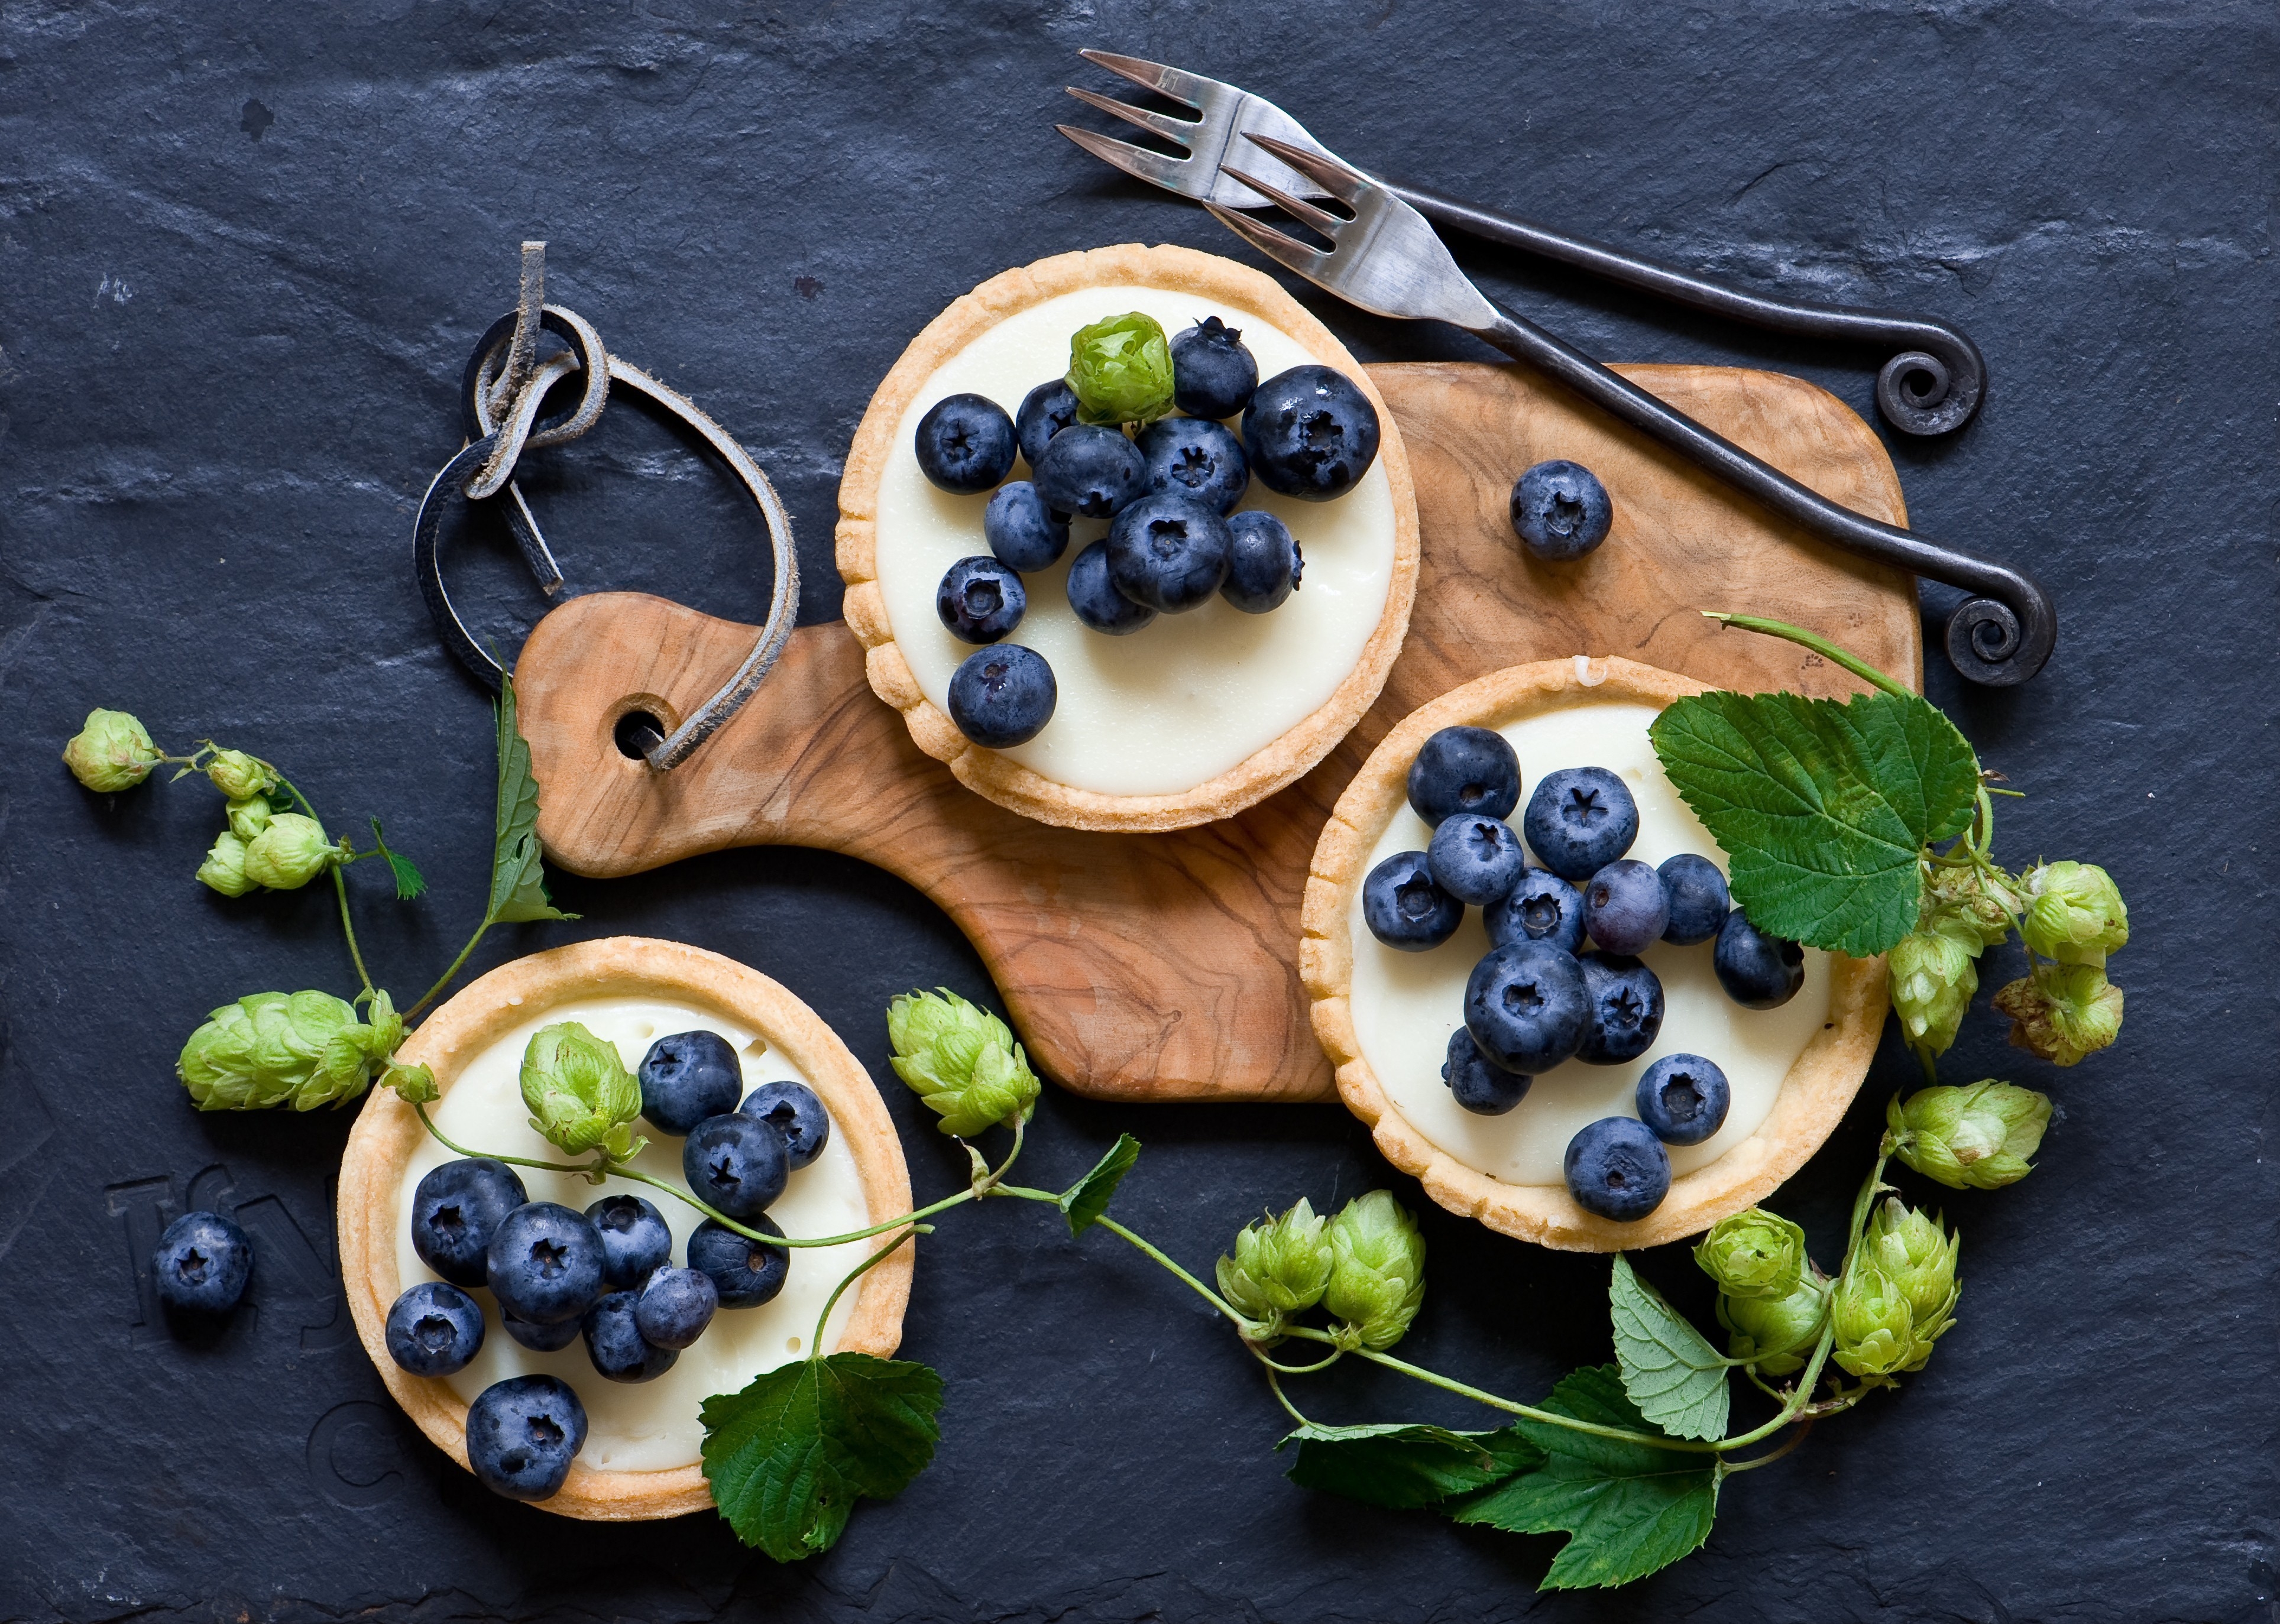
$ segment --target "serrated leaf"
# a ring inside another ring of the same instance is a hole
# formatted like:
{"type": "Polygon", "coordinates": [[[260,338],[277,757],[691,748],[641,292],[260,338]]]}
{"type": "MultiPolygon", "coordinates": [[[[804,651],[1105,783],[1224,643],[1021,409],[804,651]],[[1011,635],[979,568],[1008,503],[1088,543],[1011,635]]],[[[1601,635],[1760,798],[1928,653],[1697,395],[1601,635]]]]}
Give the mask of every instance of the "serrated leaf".
{"type": "Polygon", "coordinates": [[[539,810],[537,788],[531,772],[529,750],[517,727],[514,684],[511,677],[503,679],[497,714],[497,793],[494,864],[487,919],[493,923],[577,919],[554,907],[545,889],[540,845],[535,832],[539,810]]]}
{"type": "Polygon", "coordinates": [[[1391,1424],[1335,1428],[1308,1424],[1281,1439],[1277,1450],[1296,1442],[1300,1451],[1287,1475],[1295,1483],[1387,1508],[1406,1509],[1433,1505],[1451,1496],[1484,1488],[1544,1462],[1544,1452],[1511,1428],[1465,1433],[1431,1426],[1391,1424]]]}
{"type": "Polygon", "coordinates": [[[1919,697],[1877,693],[1839,703],[1785,693],[1751,695],[1714,691],[1675,701],[1649,730],[1666,774],[1730,858],[1732,895],[1754,926],[1768,934],[1861,958],[1883,952],[1915,926],[1921,897],[1920,852],[1926,844],[1960,835],[1968,824],[1978,782],[1978,763],[1968,743],[1941,712],[1919,697]]]}
{"type": "Polygon", "coordinates": [[[1622,1254],[1614,1256],[1610,1290],[1611,1320],[1621,1382],[1627,1396],[1646,1419],[1672,1435],[1713,1441],[1725,1436],[1731,1402],[1727,1365],[1714,1346],[1649,1283],[1638,1278],[1622,1254]]]}
{"type": "Polygon", "coordinates": [[[761,1375],[737,1394],[710,1397],[702,1405],[704,1470],[716,1505],[741,1539],[782,1562],[797,1560],[829,1548],[840,1537],[855,1499],[894,1497],[929,1463],[940,1435],[936,1420],[944,1389],[939,1374],[922,1364],[841,1351],[820,1359],[799,1360],[761,1375]]]}
{"type": "MultiPolygon", "coordinates": [[[[1452,1520],[1520,1532],[1569,1534],[1541,1584],[1546,1589],[1619,1586],[1652,1573],[1699,1547],[1714,1520],[1719,1476],[1714,1457],[1580,1434],[1560,1426],[1522,1419],[1514,1428],[1545,1451],[1544,1464],[1465,1498],[1450,1508],[1452,1520]]],[[[1627,1399],[1616,1369],[1601,1366],[1575,1370],[1560,1383],[1541,1407],[1578,1420],[1652,1434],[1654,1429],[1627,1399]]]]}
{"type": "Polygon", "coordinates": [[[1093,1168],[1059,1197],[1059,1202],[1073,1236],[1081,1235],[1103,1215],[1123,1177],[1136,1163],[1141,1143],[1129,1134],[1121,1134],[1109,1151],[1093,1168]]]}
{"type": "Polygon", "coordinates": [[[398,901],[414,900],[427,890],[428,884],[420,870],[412,860],[392,850],[385,842],[380,820],[374,816],[371,821],[376,850],[389,866],[398,901]]]}

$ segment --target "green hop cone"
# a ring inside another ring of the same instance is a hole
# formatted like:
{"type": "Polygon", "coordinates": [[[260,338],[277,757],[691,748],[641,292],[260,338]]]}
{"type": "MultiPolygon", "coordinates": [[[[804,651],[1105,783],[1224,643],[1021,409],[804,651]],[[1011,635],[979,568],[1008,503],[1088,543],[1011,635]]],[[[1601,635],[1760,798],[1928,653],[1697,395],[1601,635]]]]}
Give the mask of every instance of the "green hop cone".
{"type": "Polygon", "coordinates": [[[1080,420],[1095,424],[1147,423],[1167,413],[1173,405],[1174,370],[1167,338],[1160,324],[1144,313],[1133,312],[1101,320],[1079,329],[1071,339],[1071,361],[1066,381],[1078,397],[1080,420]]]}
{"type": "Polygon", "coordinates": [[[1042,1086],[1003,1020],[945,989],[937,995],[920,992],[899,996],[890,1003],[887,1018],[896,1073],[941,1117],[941,1132],[971,1139],[994,1125],[1024,1122],[1042,1086]]]}
{"type": "Polygon", "coordinates": [[[1400,1341],[1419,1310],[1424,1292],[1425,1243],[1413,1219],[1387,1190],[1373,1190],[1349,1203],[1327,1226],[1333,1266],[1322,1299],[1331,1314],[1342,1321],[1341,1341],[1383,1351],[1400,1341]]]}
{"type": "Polygon", "coordinates": [[[1934,866],[1926,883],[1918,929],[1949,936],[1965,945],[1974,956],[2007,940],[2023,905],[2014,880],[2000,872],[1964,865],[1953,866],[1934,866]]]}
{"type": "Polygon", "coordinates": [[[1755,1363],[1761,1374],[1776,1378],[1802,1369],[1821,1329],[1828,1304],[1827,1286],[1814,1273],[1799,1278],[1786,1295],[1771,1297],[1742,1297],[1721,1294],[1716,1311],[1720,1322],[1731,1333],[1729,1357],[1755,1363]]]}
{"type": "Polygon", "coordinates": [[[440,1090],[430,1068],[425,1064],[408,1066],[392,1063],[379,1079],[381,1086],[395,1090],[406,1103],[421,1104],[431,1102],[439,1097],[440,1090]]]}
{"type": "Polygon", "coordinates": [[[1718,1221],[1694,1249],[1693,1258],[1729,1297],[1772,1301],[1792,1294],[1803,1274],[1806,1262],[1805,1234],[1798,1225],[1770,1212],[1753,1207],[1718,1221]]]}
{"type": "Polygon", "coordinates": [[[1960,1293],[1956,1274],[1960,1237],[1945,1230],[1940,1220],[1904,1205],[1898,1198],[1889,1197],[1872,1213],[1863,1237],[1863,1250],[1910,1307],[1914,1340],[1926,1347],[1952,1326],[1953,1311],[1960,1293]]]}
{"type": "Polygon", "coordinates": [[[1937,1086],[1921,1090],[1903,1102],[1897,1096],[1888,1106],[1885,1146],[1911,1169],[1949,1188],[1992,1189],[2014,1183],[2031,1171],[2029,1158],[2037,1151],[2051,1116],[2051,1101],[2037,1091],[1991,1079],[1967,1087],[1937,1086]]]}
{"type": "Polygon", "coordinates": [[[242,751],[220,750],[204,769],[211,782],[230,801],[237,802],[265,795],[279,783],[278,774],[266,763],[242,751]]]}
{"type": "Polygon", "coordinates": [[[2088,1054],[2109,1046],[2117,1038],[2123,1017],[2123,995],[2099,966],[2084,964],[2044,964],[1998,991],[1992,1006],[2013,1020],[2010,1043],[2061,1067],[2075,1066],[2088,1054]]]}
{"type": "Polygon", "coordinates": [[[81,732],[69,741],[62,754],[62,759],[82,787],[98,793],[116,793],[138,786],[163,758],[142,723],[131,713],[98,708],[89,712],[81,732]]]}
{"type": "Polygon", "coordinates": [[[1919,928],[1888,950],[1887,965],[1891,999],[1908,1047],[1921,1055],[1937,1057],[1952,1045],[1978,985],[1975,949],[1948,935],[1919,928]]]}
{"type": "Polygon", "coordinates": [[[1835,1334],[1833,1357],[1839,1366],[1857,1377],[1884,1377],[1922,1368],[1930,1354],[1930,1343],[1920,1343],[1915,1335],[1915,1317],[1909,1300],[1869,1258],[1858,1257],[1847,1274],[1837,1281],[1830,1295],[1830,1314],[1835,1334]]]}
{"type": "Polygon", "coordinates": [[[266,796],[258,796],[232,801],[227,805],[228,829],[242,842],[250,843],[268,827],[273,818],[273,809],[266,796]]]}
{"type": "Polygon", "coordinates": [[[339,849],[326,842],[321,826],[314,820],[299,813],[275,813],[248,846],[244,872],[256,883],[275,889],[297,889],[324,873],[339,856],[339,849]]]}
{"type": "Polygon", "coordinates": [[[524,1051],[519,1085],[535,1131],[571,1155],[601,1148],[614,1160],[628,1160],[646,1141],[635,1139],[628,1125],[641,1112],[641,1090],[637,1078],[626,1067],[615,1045],[599,1038],[574,1020],[546,1026],[534,1035],[524,1051]]]}
{"type": "Polygon", "coordinates": [[[227,829],[220,833],[196,874],[196,880],[225,897],[237,897],[258,887],[246,874],[248,845],[237,834],[227,829]]]}
{"type": "Polygon", "coordinates": [[[1335,1257],[1326,1218],[1316,1214],[1303,1197],[1280,1216],[1270,1216],[1243,1229],[1236,1235],[1234,1255],[1218,1258],[1216,1274],[1221,1295],[1244,1315],[1265,1328],[1265,1340],[1279,1335],[1285,1317],[1306,1311],[1321,1302],[1332,1276],[1335,1257]]]}
{"type": "Polygon", "coordinates": [[[249,995],[213,1011],[185,1044],[177,1061],[177,1074],[200,1110],[254,1110],[289,1104],[300,1111],[347,1102],[361,1096],[402,1037],[402,1027],[383,993],[375,997],[373,1024],[358,1021],[354,1005],[328,993],[312,990],[288,995],[274,992],[249,995]]]}
{"type": "Polygon", "coordinates": [[[2129,939],[2128,911],[2116,884],[2101,866],[2064,860],[2031,868],[2020,877],[2026,906],[2021,927],[2022,937],[2031,951],[2065,964],[2103,967],[2107,954],[2125,945],[2129,939]]]}

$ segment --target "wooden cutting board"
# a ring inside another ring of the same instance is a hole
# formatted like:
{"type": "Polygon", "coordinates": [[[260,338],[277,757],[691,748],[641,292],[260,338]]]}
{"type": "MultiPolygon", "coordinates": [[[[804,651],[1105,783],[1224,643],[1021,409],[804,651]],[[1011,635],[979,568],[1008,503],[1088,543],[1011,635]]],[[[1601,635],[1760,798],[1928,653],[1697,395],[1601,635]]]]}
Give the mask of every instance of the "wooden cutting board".
{"type": "MultiPolygon", "coordinates": [[[[754,699],[681,768],[657,775],[614,747],[616,720],[640,709],[674,722],[701,704],[749,650],[756,631],[644,594],[604,593],[571,599],[538,623],[516,664],[520,712],[542,791],[539,831],[550,859],[582,875],[622,876],[724,847],[778,843],[829,849],[870,861],[911,881],[946,911],[980,951],[1035,1065],[1056,1081],[1088,1096],[1137,1100],[1329,1100],[1336,1097],[1295,970],[1302,890],[1316,836],[1337,796],[1375,741],[1417,705],[1492,669],[1544,658],[1618,654],[1729,687],[1844,696],[1862,685],[1793,644],[1717,627],[1694,612],[1732,609],[1809,627],[1913,685],[1921,680],[1922,633],[1912,578],[1826,549],[1598,412],[1517,369],[1465,362],[1373,366],[1413,461],[1423,542],[1422,570],[1406,643],[1376,704],[1340,748],[1301,781],[1235,819],[1166,835],[1089,834],[1035,824],[970,793],[912,743],[901,717],[867,688],[860,648],[842,622],[800,627],[754,699]],[[1512,482],[1527,466],[1559,456],[1592,467],[1614,496],[1614,526],[1603,547],[1576,566],[1537,565],[1519,550],[1506,515],[1512,482]]],[[[1815,385],[1766,372],[1678,366],[1621,366],[1622,373],[1832,499],[1887,523],[1906,522],[1898,477],[1879,441],[1854,412],[1815,385]]]]}

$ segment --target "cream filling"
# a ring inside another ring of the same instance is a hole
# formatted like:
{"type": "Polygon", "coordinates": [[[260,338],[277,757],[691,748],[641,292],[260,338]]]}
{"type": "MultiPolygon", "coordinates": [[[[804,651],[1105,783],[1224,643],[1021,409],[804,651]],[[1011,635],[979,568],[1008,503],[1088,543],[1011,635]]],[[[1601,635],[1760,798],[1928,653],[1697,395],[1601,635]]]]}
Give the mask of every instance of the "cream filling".
{"type": "MultiPolygon", "coordinates": [[[[860,1242],[824,1249],[795,1249],[784,1288],[774,1302],[751,1309],[720,1309],[704,1335],[665,1374],[645,1384],[607,1382],[594,1370],[581,1337],[555,1353],[533,1352],[506,1335],[489,1290],[473,1292],[486,1313],[486,1339],[474,1361],[446,1381],[468,1403],[496,1382],[528,1374],[551,1374],[569,1382],[586,1407],[590,1434],[579,1459],[596,1470],[648,1471],[696,1465],[703,1433],[698,1409],[706,1397],[738,1391],[756,1376],[803,1355],[831,1289],[866,1253],[860,1242]]],[[[530,1018],[474,1058],[430,1112],[439,1128],[458,1143],[486,1153],[566,1160],[530,1127],[518,1084],[522,1056],[531,1036],[543,1026],[574,1020],[616,1045],[628,1067],[636,1066],[656,1036],[704,1028],[720,1033],[738,1051],[746,1091],[766,1081],[809,1080],[752,1028],[666,997],[612,997],[564,1003],[530,1018]]],[[[867,1228],[872,1221],[857,1164],[836,1120],[829,1143],[813,1165],[795,1172],[768,1215],[790,1236],[833,1235],[867,1228]]],[[[578,1176],[518,1167],[529,1197],[582,1210],[606,1195],[633,1193],[651,1200],[674,1232],[673,1263],[686,1263],[686,1241],[703,1216],[682,1201],[633,1181],[613,1179],[598,1188],[578,1176]]],[[[405,1287],[437,1278],[418,1258],[411,1241],[409,1200],[421,1176],[456,1156],[430,1136],[412,1155],[397,1195],[397,1276],[405,1287]]],[[[682,1140],[643,1124],[651,1141],[632,1166],[682,1189],[682,1140]]],[[[835,1306],[824,1339],[835,1348],[854,1305],[851,1291],[835,1306]]]]}
{"type": "MultiPolygon", "coordinates": [[[[1396,534],[1390,489],[1382,458],[1352,492],[1327,504],[1277,496],[1254,480],[1239,506],[1274,512],[1298,540],[1305,562],[1300,588],[1269,614],[1247,615],[1219,598],[1119,638],[1087,629],[1067,606],[1067,564],[1108,528],[1106,520],[1075,520],[1068,550],[1051,569],[1026,576],[1027,613],[1008,640],[1032,648],[1051,665],[1059,692],[1054,718],[1035,740],[1001,753],[1055,783],[1109,795],[1181,794],[1229,771],[1317,711],[1355,667],[1383,612],[1395,561],[1396,534]]],[[[944,363],[919,391],[898,426],[879,490],[875,526],[877,581],[896,641],[926,697],[946,712],[950,676],[974,650],[943,627],[934,604],[941,576],[958,558],[989,553],[982,526],[988,494],[958,496],[931,485],[918,468],[912,439],[924,412],[951,393],[977,392],[1014,414],[1032,388],[1066,374],[1072,333],[1091,321],[1136,309],[1155,317],[1171,335],[1213,313],[1240,329],[1264,379],[1317,358],[1265,321],[1182,291],[1119,286],[1066,294],[1005,318],[944,363]]],[[[1012,478],[1030,476],[1018,459],[1012,478]]]]}
{"type": "MultiPolygon", "coordinates": [[[[1714,978],[1710,943],[1685,948],[1659,942],[1642,956],[1662,982],[1667,1012],[1656,1042],[1642,1057],[1621,1066],[1595,1066],[1572,1060],[1538,1076],[1520,1105],[1501,1116],[1481,1116],[1459,1108],[1440,1074],[1450,1035],[1462,1024],[1462,996],[1472,969],[1490,947],[1479,909],[1467,909],[1466,921],[1450,941],[1426,953],[1389,950],[1370,935],[1357,899],[1351,912],[1353,952],[1352,1012],[1361,1051],[1400,1115],[1440,1149],[1475,1171],[1518,1185],[1564,1185],[1562,1158],[1572,1135],[1590,1122],[1610,1116],[1636,1116],[1637,1080],[1653,1061],[1673,1053],[1698,1053],[1722,1067],[1732,1089],[1729,1112],[1719,1133],[1699,1145],[1668,1150],[1675,1174],[1703,1168],[1755,1132],[1771,1111],[1786,1074],[1829,1017],[1829,955],[1807,949],[1803,989],[1776,1011],[1747,1011],[1727,997],[1714,978]]],[[[1529,793],[1547,773],[1568,766],[1599,766],[1621,775],[1638,804],[1641,830],[1628,856],[1653,864],[1690,850],[1726,867],[1722,853],[1664,775],[1645,731],[1658,712],[1645,704],[1585,704],[1530,717],[1500,729],[1518,752],[1523,780],[1521,804],[1511,820],[1517,831],[1529,793]]],[[[1432,831],[1406,804],[1372,850],[1363,873],[1396,852],[1425,849],[1432,831]]]]}

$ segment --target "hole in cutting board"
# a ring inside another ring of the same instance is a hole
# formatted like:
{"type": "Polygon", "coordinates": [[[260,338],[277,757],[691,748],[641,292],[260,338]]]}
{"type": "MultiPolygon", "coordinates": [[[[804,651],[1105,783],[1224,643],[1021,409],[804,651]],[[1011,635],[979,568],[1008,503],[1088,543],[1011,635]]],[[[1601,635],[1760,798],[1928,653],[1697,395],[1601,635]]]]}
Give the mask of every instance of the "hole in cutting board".
{"type": "Polygon", "coordinates": [[[612,727],[612,739],[619,753],[628,760],[641,762],[666,737],[675,724],[671,718],[671,708],[656,696],[639,692],[619,700],[612,727]]]}

